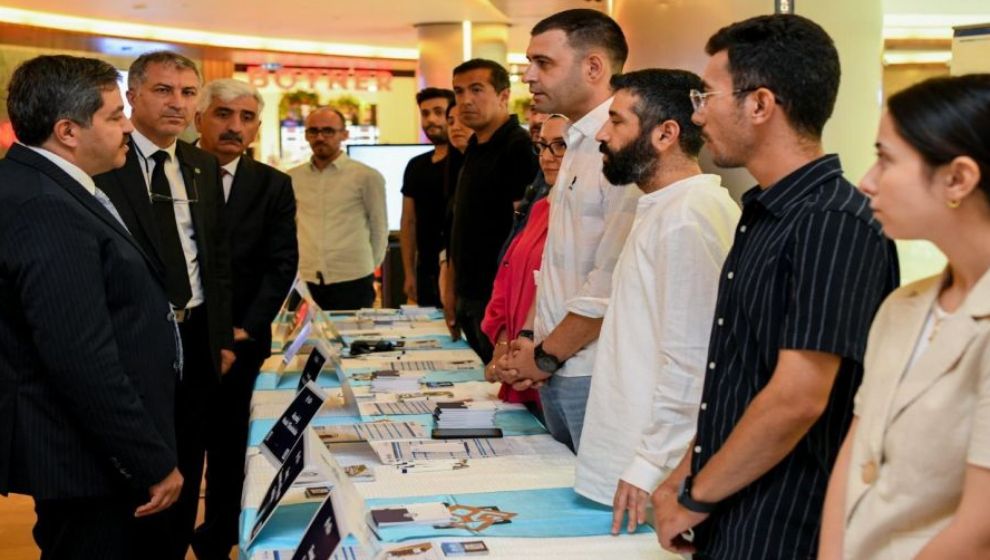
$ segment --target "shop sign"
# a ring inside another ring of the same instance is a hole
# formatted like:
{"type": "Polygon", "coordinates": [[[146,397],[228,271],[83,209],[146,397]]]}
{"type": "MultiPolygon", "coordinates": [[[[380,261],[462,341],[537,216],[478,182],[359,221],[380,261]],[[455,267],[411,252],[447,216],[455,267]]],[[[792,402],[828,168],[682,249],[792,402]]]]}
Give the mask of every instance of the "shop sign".
{"type": "Polygon", "coordinates": [[[272,70],[259,66],[249,66],[246,70],[249,82],[256,87],[263,88],[272,83],[283,90],[291,90],[302,87],[315,89],[320,85],[333,89],[342,89],[354,91],[391,91],[392,73],[385,70],[363,69],[303,68],[290,68],[284,67],[272,70]]]}

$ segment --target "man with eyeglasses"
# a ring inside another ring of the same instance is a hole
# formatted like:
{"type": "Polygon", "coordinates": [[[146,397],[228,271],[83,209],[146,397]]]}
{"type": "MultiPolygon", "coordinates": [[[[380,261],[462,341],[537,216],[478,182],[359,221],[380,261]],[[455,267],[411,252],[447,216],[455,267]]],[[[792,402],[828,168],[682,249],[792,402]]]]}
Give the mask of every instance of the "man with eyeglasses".
{"type": "Polygon", "coordinates": [[[883,299],[898,283],[897,253],[870,212],[868,199],[844,178],[838,156],[824,153],[821,136],[836,101],[840,72],[839,57],[832,40],[818,24],[794,14],[755,17],[723,28],[710,38],[705,48],[710,58],[703,74],[704,87],[693,93],[694,115],[717,165],[727,167],[745,166],[759,184],[743,195],[743,212],[720,277],[695,438],[679,465],[652,496],[660,544],[674,552],[694,552],[695,559],[808,559],[816,556],[821,513],[830,472],[852,417],[853,399],[862,377],[862,364],[870,322],[883,299]]]}
{"type": "Polygon", "coordinates": [[[322,107],[309,114],[305,122],[305,136],[313,151],[310,161],[289,170],[296,196],[300,277],[307,282],[314,300],[323,310],[345,310],[371,307],[375,299],[373,270],[384,260],[388,239],[385,197],[385,182],[381,173],[364,164],[350,159],[342,148],[342,144],[348,137],[345,118],[339,111],[330,107],[322,107]]]}
{"type": "Polygon", "coordinates": [[[146,253],[164,263],[166,288],[181,334],[185,363],[177,391],[176,434],[179,470],[185,479],[180,499],[173,509],[158,516],[169,535],[166,541],[148,552],[175,559],[183,559],[192,536],[198,506],[207,432],[207,414],[219,388],[220,378],[234,363],[231,278],[228,238],[223,215],[224,200],[217,158],[177,138],[192,121],[201,81],[194,62],[169,50],[141,54],[129,68],[127,97],[132,107],[131,121],[134,127],[125,166],[93,178],[115,206],[128,229],[146,253]]]}

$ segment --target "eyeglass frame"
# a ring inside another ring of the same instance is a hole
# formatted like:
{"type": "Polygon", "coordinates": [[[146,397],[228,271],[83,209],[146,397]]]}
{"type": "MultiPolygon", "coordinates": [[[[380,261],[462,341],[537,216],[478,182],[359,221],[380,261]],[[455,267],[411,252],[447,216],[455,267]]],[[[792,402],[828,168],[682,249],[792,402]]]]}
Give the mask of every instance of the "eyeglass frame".
{"type": "Polygon", "coordinates": [[[191,189],[193,193],[193,197],[189,198],[176,198],[152,192],[149,193],[152,204],[157,203],[186,204],[193,204],[199,202],[198,191],[198,184],[195,176],[192,176],[192,180],[191,189]]]}
{"type": "Polygon", "coordinates": [[[304,133],[306,136],[317,137],[321,135],[332,137],[346,130],[345,128],[338,129],[331,127],[323,127],[319,128],[315,127],[308,127],[304,129],[304,133]]]}
{"type": "Polygon", "coordinates": [[[567,149],[567,143],[563,140],[555,140],[548,143],[540,141],[532,141],[534,153],[538,156],[542,155],[543,151],[548,149],[553,157],[563,157],[567,149]],[[554,146],[562,146],[559,153],[556,152],[554,146]]]}
{"type": "MultiPolygon", "coordinates": [[[[689,97],[695,112],[699,111],[706,106],[707,98],[717,95],[727,93],[723,91],[710,91],[706,92],[695,89],[689,90],[689,97]]],[[[732,96],[744,93],[750,93],[757,90],[766,88],[766,86],[755,86],[747,88],[739,88],[731,91],[732,96]]],[[[775,99],[779,100],[774,93],[775,99]]]]}

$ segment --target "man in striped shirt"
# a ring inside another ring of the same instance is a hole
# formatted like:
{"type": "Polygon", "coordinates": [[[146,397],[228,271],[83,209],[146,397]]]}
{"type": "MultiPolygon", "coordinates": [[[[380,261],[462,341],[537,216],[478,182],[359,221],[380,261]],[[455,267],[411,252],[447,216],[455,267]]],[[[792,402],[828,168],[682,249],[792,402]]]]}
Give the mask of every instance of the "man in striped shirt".
{"type": "Polygon", "coordinates": [[[839,58],[830,36],[814,22],[793,14],[756,17],[724,28],[709,39],[706,49],[711,57],[703,75],[705,90],[691,92],[695,116],[716,162],[721,167],[745,166],[759,184],[744,195],[742,218],[721,274],[695,441],[676,469],[652,496],[660,542],[667,550],[695,553],[695,559],[812,559],[817,549],[820,514],[830,470],[851,418],[853,398],[862,376],[862,362],[870,321],[883,298],[897,285],[898,267],[893,244],[884,238],[865,197],[843,178],[838,156],[823,154],[821,132],[833,109],[839,82],[839,58]]]}

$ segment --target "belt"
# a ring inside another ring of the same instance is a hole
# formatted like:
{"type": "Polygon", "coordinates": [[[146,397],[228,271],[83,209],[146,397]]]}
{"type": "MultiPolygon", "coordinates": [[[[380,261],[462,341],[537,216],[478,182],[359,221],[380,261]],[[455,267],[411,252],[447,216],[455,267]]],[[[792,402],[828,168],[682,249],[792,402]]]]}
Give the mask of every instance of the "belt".
{"type": "Polygon", "coordinates": [[[178,324],[181,324],[191,319],[194,314],[198,315],[201,311],[199,306],[192,308],[177,309],[173,311],[175,319],[178,324]]]}

